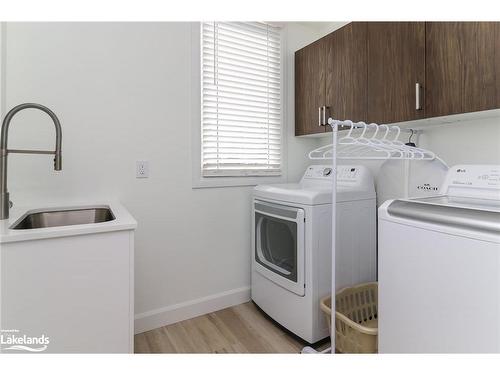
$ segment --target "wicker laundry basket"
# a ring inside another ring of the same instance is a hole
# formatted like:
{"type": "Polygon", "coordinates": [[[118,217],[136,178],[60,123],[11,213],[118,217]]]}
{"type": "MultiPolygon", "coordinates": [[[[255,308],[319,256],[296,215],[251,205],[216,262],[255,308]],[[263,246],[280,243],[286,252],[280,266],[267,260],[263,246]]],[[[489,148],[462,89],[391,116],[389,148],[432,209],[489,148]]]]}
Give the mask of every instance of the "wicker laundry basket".
{"type": "MultiPolygon", "coordinates": [[[[335,322],[336,344],[336,350],[342,353],[377,353],[378,349],[377,341],[378,339],[378,291],[376,282],[371,282],[341,289],[336,295],[336,318],[335,322]]],[[[329,328],[331,321],[331,298],[328,296],[321,300],[320,306],[326,316],[329,328]]]]}

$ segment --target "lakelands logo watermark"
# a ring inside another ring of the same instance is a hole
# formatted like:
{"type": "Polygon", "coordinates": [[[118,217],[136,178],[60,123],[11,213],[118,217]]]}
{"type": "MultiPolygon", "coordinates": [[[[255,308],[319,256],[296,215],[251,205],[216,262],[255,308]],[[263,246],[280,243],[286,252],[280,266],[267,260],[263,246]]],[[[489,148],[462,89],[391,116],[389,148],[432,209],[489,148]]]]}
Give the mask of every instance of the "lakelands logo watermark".
{"type": "Polygon", "coordinates": [[[3,352],[22,351],[31,352],[42,352],[46,350],[50,342],[50,338],[44,334],[37,336],[30,336],[25,334],[21,334],[19,330],[14,329],[12,330],[0,330],[0,351],[3,352]]]}

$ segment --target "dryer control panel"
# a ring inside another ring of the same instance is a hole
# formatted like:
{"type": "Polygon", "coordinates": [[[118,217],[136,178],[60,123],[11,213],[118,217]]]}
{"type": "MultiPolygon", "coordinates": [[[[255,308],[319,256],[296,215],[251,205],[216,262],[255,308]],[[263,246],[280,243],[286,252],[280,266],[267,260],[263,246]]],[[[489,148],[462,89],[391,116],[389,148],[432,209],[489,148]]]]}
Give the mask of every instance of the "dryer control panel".
{"type": "Polygon", "coordinates": [[[341,181],[356,181],[357,179],[358,174],[362,173],[361,171],[360,173],[360,168],[355,166],[338,166],[337,169],[337,179],[341,181]]]}
{"type": "MultiPolygon", "coordinates": [[[[337,165],[337,179],[338,183],[360,183],[370,177],[372,176],[369,171],[365,166],[355,165],[337,165]]],[[[325,165],[312,165],[307,168],[302,180],[323,180],[327,181],[332,180],[333,175],[333,171],[331,166],[325,165]]]]}
{"type": "Polygon", "coordinates": [[[305,180],[305,178],[312,179],[331,179],[332,173],[332,168],[328,166],[322,165],[314,165],[308,167],[303,177],[305,180]]]}

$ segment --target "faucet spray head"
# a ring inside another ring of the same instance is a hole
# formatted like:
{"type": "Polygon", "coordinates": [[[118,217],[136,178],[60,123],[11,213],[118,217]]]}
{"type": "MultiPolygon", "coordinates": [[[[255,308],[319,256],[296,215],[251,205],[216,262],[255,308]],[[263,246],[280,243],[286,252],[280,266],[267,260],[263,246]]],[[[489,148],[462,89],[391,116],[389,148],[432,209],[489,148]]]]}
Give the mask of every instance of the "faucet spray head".
{"type": "Polygon", "coordinates": [[[54,164],[54,170],[57,171],[61,171],[62,169],[62,156],[60,151],[58,151],[55,153],[54,164]]]}

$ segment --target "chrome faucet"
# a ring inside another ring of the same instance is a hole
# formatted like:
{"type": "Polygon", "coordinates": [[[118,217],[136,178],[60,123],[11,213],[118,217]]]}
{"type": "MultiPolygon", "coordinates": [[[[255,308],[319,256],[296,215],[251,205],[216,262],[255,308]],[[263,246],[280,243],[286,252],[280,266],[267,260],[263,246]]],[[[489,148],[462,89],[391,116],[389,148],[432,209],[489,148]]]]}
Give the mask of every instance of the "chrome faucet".
{"type": "Polygon", "coordinates": [[[0,144],[0,220],[9,219],[9,210],[11,206],[7,189],[7,157],[9,153],[38,154],[54,154],[54,170],[59,171],[62,169],[62,158],[61,154],[62,136],[62,132],[60,123],[56,115],[48,108],[42,105],[34,103],[26,103],[15,106],[7,113],[2,124],[0,144]],[[56,143],[54,151],[32,150],[8,149],[7,144],[9,126],[12,119],[17,113],[25,109],[31,109],[29,108],[38,109],[48,114],[54,123],[56,132],[56,143]]]}

